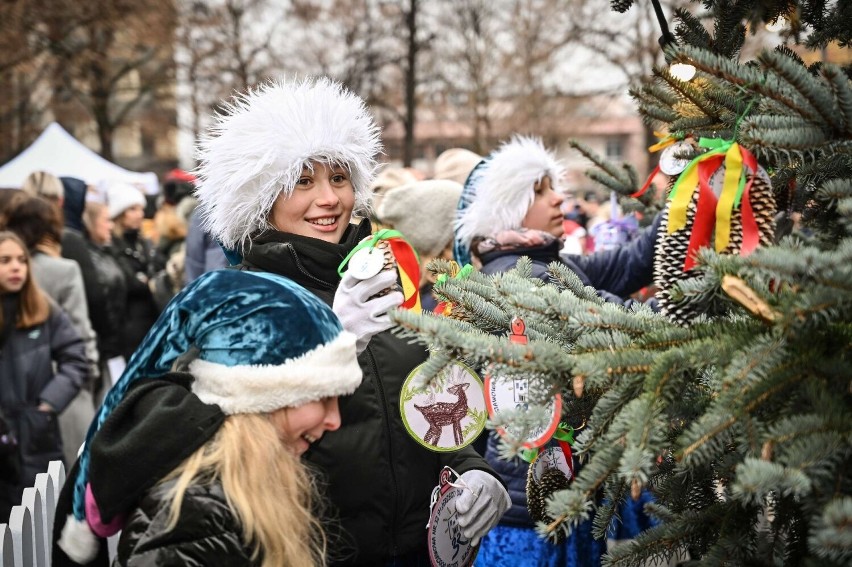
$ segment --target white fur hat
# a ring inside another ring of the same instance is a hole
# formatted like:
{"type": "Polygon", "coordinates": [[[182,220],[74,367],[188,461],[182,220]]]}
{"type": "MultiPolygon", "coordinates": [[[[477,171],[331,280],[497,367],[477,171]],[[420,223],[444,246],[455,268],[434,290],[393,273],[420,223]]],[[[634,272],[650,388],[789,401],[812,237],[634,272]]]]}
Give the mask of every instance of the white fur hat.
{"type": "Polygon", "coordinates": [[[377,210],[377,216],[380,221],[399,230],[420,255],[431,257],[437,256],[452,241],[453,235],[452,225],[458,201],[462,191],[462,184],[449,180],[423,180],[390,189],[385,195],[377,210]]]}
{"type": "Polygon", "coordinates": [[[469,191],[467,207],[460,211],[456,220],[456,240],[468,248],[473,238],[493,236],[502,231],[519,228],[535,196],[534,186],[545,176],[549,177],[554,188],[558,187],[565,169],[550,151],[546,150],[540,138],[515,136],[510,141],[505,143],[472,172],[466,183],[465,193],[469,191]]]}
{"type": "Polygon", "coordinates": [[[315,161],[346,166],[349,170],[355,193],[355,213],[369,211],[370,186],[377,169],[376,157],[382,150],[379,131],[363,100],[338,83],[327,78],[273,81],[238,97],[226,107],[226,112],[216,116],[216,122],[199,142],[196,152],[199,162],[196,194],[206,229],[228,249],[243,250],[250,236],[259,230],[269,228],[268,215],[279,194],[291,195],[304,167],[315,161]]]}
{"type": "Polygon", "coordinates": [[[138,205],[144,208],[147,204],[144,194],[134,186],[124,182],[114,182],[107,185],[106,196],[107,205],[110,219],[115,219],[130,207],[138,205]]]}

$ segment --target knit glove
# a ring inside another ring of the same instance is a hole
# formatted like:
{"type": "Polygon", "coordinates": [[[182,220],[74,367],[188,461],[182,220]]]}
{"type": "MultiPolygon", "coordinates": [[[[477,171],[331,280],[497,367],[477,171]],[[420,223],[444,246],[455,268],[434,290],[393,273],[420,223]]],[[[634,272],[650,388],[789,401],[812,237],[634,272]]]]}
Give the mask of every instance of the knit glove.
{"type": "Polygon", "coordinates": [[[457,519],[463,535],[470,539],[473,546],[477,545],[482,537],[496,525],[511,505],[510,496],[499,480],[489,473],[479,470],[471,470],[459,476],[458,484],[466,487],[456,502],[457,519]]]}
{"type": "Polygon", "coordinates": [[[351,275],[348,271],[344,273],[340,284],[335,294],[332,308],[344,328],[355,335],[357,354],[363,352],[373,335],[388,329],[393,325],[387,313],[391,309],[403,304],[404,296],[400,291],[394,291],[382,296],[374,296],[378,293],[394,285],[397,277],[396,270],[384,270],[366,280],[360,280],[351,275]]]}

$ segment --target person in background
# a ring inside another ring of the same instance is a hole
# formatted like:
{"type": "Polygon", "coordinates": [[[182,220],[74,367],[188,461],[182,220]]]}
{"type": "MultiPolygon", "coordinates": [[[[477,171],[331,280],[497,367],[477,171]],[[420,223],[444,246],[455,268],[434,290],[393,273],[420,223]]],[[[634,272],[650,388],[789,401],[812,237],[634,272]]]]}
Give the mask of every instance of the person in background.
{"type": "Polygon", "coordinates": [[[39,197],[31,197],[22,193],[19,198],[9,203],[4,229],[12,231],[22,239],[31,257],[31,276],[45,293],[67,314],[77,333],[83,339],[88,365],[86,380],[76,397],[59,416],[59,427],[62,437],[66,463],[72,462],[84,440],[90,422],[94,415],[94,405],[92,393],[94,383],[99,375],[98,368],[99,355],[96,335],[91,325],[80,267],[75,261],[60,257],[60,246],[62,227],[61,214],[55,204],[39,197]]]}
{"type": "MultiPolygon", "coordinates": [[[[660,218],[633,242],[618,249],[586,256],[560,256],[563,225],[562,203],[564,198],[558,187],[565,173],[562,165],[538,138],[515,136],[482,161],[469,176],[462,195],[456,221],[455,252],[460,264],[471,255],[479,259],[482,272],[488,274],[502,273],[514,268],[520,258],[525,255],[532,260],[532,276],[548,282],[547,265],[559,260],[573,271],[585,285],[594,287],[605,300],[624,305],[626,297],[652,281],[655,244],[660,218]]],[[[526,485],[528,465],[519,459],[505,461],[500,458],[497,437],[489,435],[485,456],[510,487],[512,506],[499,525],[484,540],[475,565],[505,567],[522,564],[531,566],[568,565],[597,567],[605,545],[591,538],[591,521],[583,522],[563,544],[555,545],[539,537],[527,510],[526,485]]],[[[628,513],[641,515],[644,521],[635,524],[650,527],[648,519],[642,512],[631,508],[628,513]]],[[[574,469],[578,471],[580,464],[575,460],[574,469]]],[[[623,506],[619,513],[629,511],[623,506]]],[[[635,537],[635,533],[621,536],[635,537]]]]}
{"type": "Polygon", "coordinates": [[[100,372],[102,379],[94,391],[96,406],[100,405],[106,392],[118,377],[118,370],[124,366],[124,328],[127,321],[127,284],[121,267],[110,249],[114,224],[109,215],[109,210],[106,204],[89,200],[83,214],[87,246],[94,267],[90,276],[101,290],[101,302],[97,308],[89,311],[93,327],[97,334],[100,359],[100,372]]]}
{"type": "Polygon", "coordinates": [[[426,350],[391,333],[388,311],[404,302],[400,291],[374,296],[396,282],[396,270],[383,270],[371,278],[359,281],[349,270],[340,275],[338,267],[359,242],[372,235],[369,220],[351,222],[354,213],[369,210],[370,188],[381,146],[378,128],[361,99],[336,82],[324,78],[299,81],[273,81],[237,98],[200,141],[197,193],[206,226],[242,269],[275,273],[292,279],[332,306],[344,328],[355,334],[364,383],[350,396],[341,398],[342,427],[313,444],[306,457],[324,476],[330,501],[329,524],[336,527],[330,540],[329,563],[335,565],[390,566],[429,565],[425,527],[429,514],[430,496],[445,465],[459,473],[459,482],[468,487],[458,502],[458,523],[464,535],[476,543],[496,522],[509,504],[507,492],[486,462],[469,447],[450,453],[436,453],[422,447],[405,431],[399,412],[401,387],[409,373],[426,359],[426,350]]]}
{"type": "Polygon", "coordinates": [[[149,283],[152,277],[164,267],[163,263],[156,255],[152,243],[140,233],[146,204],[145,196],[136,188],[128,184],[117,182],[109,185],[106,193],[109,216],[114,223],[113,236],[113,243],[110,248],[124,273],[127,291],[127,312],[122,355],[127,361],[159,315],[149,283]]]}
{"type": "Polygon", "coordinates": [[[100,540],[121,531],[114,566],[161,565],[199,566],[321,567],[325,565],[326,543],[320,522],[315,517],[318,502],[310,472],[299,458],[341,423],[337,397],[354,391],[363,377],[356,357],[355,336],[343,330],[330,308],[294,282],[278,276],[221,269],[198,278],[175,298],[140,347],[100,410],[96,429],[60,493],[54,531],[53,566],[107,565],[106,545],[100,540]]]}
{"type": "Polygon", "coordinates": [[[227,267],[228,263],[227,258],[219,244],[202,225],[203,219],[201,212],[196,208],[189,217],[187,233],[185,244],[185,280],[186,284],[190,283],[206,272],[227,267]]]}
{"type": "Polygon", "coordinates": [[[433,178],[451,180],[463,185],[471,172],[482,159],[482,156],[463,148],[450,148],[441,153],[435,160],[433,178]]]}
{"type": "Polygon", "coordinates": [[[431,293],[435,278],[425,267],[428,262],[436,258],[452,260],[453,221],[457,204],[463,187],[454,181],[444,180],[424,180],[388,190],[378,208],[376,215],[380,222],[401,232],[407,241],[412,245],[419,255],[421,271],[420,291],[422,309],[429,311],[434,310],[438,302],[431,293]]]}
{"type": "Polygon", "coordinates": [[[82,274],[90,318],[94,317],[103,304],[103,292],[94,276],[95,269],[84,233],[85,229],[82,217],[86,204],[88,192],[88,186],[83,180],[71,177],[59,177],[64,189],[64,197],[62,204],[64,215],[64,226],[61,245],[63,257],[77,262],[82,274]]]}
{"type": "MultiPolygon", "coordinates": [[[[374,212],[378,210],[385,195],[389,190],[400,186],[418,181],[417,175],[409,168],[391,167],[386,163],[370,186],[371,194],[371,201],[374,212]]],[[[381,218],[374,215],[370,217],[372,223],[376,224],[375,229],[383,228],[381,218]]]]}
{"type": "Polygon", "coordinates": [[[87,364],[83,343],[66,314],[40,290],[31,274],[29,253],[23,241],[11,231],[0,231],[0,364],[0,409],[17,443],[16,461],[20,463],[21,473],[17,478],[0,478],[0,519],[8,518],[12,506],[19,504],[24,488],[34,484],[36,474],[46,471],[49,461],[63,459],[62,443],[56,416],[68,406],[86,380],[87,364]]]}
{"type": "Polygon", "coordinates": [[[188,234],[189,218],[197,203],[192,195],[195,179],[193,175],[179,169],[173,169],[168,174],[163,184],[163,201],[153,218],[157,236],[156,253],[165,263],[165,268],[154,275],[150,285],[158,308],[162,310],[168,302],[185,284],[185,242],[188,234]]]}
{"type": "Polygon", "coordinates": [[[22,191],[27,194],[34,197],[40,197],[50,201],[62,208],[64,197],[64,188],[59,178],[45,171],[35,171],[26,178],[21,187],[22,191]]]}

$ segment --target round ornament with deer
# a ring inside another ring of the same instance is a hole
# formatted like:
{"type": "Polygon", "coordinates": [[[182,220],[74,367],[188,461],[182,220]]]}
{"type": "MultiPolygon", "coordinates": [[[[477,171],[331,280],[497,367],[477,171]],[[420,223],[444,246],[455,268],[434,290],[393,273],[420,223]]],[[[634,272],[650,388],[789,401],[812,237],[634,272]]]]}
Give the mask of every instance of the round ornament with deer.
{"type": "Polygon", "coordinates": [[[454,362],[443,370],[431,383],[430,387],[422,388],[419,375],[424,365],[417,366],[407,377],[400,394],[400,412],[407,431],[418,443],[433,451],[446,452],[459,450],[474,441],[484,429],[487,418],[482,382],[476,372],[462,363],[454,362]]]}

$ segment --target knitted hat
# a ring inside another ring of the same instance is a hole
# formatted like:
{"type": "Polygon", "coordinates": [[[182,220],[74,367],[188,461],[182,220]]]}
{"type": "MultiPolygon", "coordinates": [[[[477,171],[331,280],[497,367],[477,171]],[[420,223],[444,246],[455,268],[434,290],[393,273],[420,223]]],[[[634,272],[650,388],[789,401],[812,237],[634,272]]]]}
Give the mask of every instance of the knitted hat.
{"type": "MultiPolygon", "coordinates": [[[[377,176],[371,185],[372,197],[372,205],[377,212],[385,195],[388,191],[394,188],[418,181],[417,176],[410,170],[406,168],[398,168],[385,166],[377,176]]],[[[377,218],[381,218],[377,213],[377,218]]]]}
{"type": "MultiPolygon", "coordinates": [[[[361,382],[362,373],[356,357],[355,336],[344,330],[330,308],[312,294],[288,279],[273,274],[230,270],[220,270],[207,273],[191,283],[171,301],[128,362],[126,369],[108,394],[90,428],[73,483],[73,515],[65,523],[59,545],[70,558],[80,563],[90,561],[98,551],[98,544],[90,526],[99,526],[100,519],[92,519],[86,505],[87,484],[97,498],[97,478],[89,479],[92,440],[113,412],[127,396],[128,389],[144,379],[164,376],[179,358],[194,353],[187,367],[194,378],[190,387],[195,399],[209,407],[218,407],[226,415],[245,413],[268,413],[284,407],[293,407],[324,398],[352,393],[361,382]]],[[[200,447],[207,440],[188,435],[185,444],[200,447]]]]}
{"type": "Polygon", "coordinates": [[[242,251],[253,233],[269,227],[268,219],[271,208],[280,194],[291,195],[304,167],[313,161],[341,165],[349,169],[355,193],[355,213],[368,213],[371,183],[375,175],[377,154],[381,152],[380,132],[362,100],[338,83],[326,78],[300,81],[275,81],[240,96],[221,114],[196,149],[199,162],[196,194],[205,227],[225,248],[242,251]]]}
{"type": "Polygon", "coordinates": [[[491,237],[502,231],[519,229],[535,195],[534,186],[546,175],[556,189],[565,171],[553,154],[545,149],[540,139],[531,137],[515,136],[509,142],[505,143],[476,167],[467,179],[457,214],[455,226],[455,249],[468,249],[474,237],[491,237]]]}
{"type": "Polygon", "coordinates": [[[461,148],[451,148],[441,153],[435,161],[433,178],[452,180],[460,184],[464,184],[472,170],[483,159],[479,155],[469,150],[461,148]]]}
{"type": "Polygon", "coordinates": [[[462,192],[462,185],[453,181],[445,180],[424,180],[391,189],[387,192],[377,210],[377,215],[380,221],[400,231],[420,255],[433,257],[438,255],[453,239],[453,221],[457,203],[462,192]]]}
{"type": "Polygon", "coordinates": [[[107,186],[106,197],[110,219],[115,219],[128,209],[134,206],[138,205],[144,208],[147,204],[144,194],[138,189],[132,185],[122,182],[112,182],[107,186]]]}

